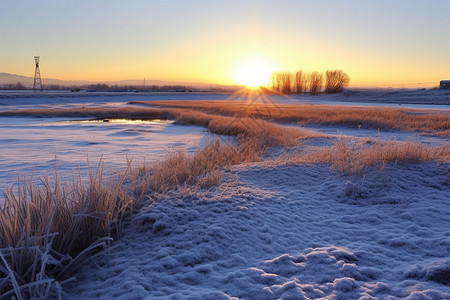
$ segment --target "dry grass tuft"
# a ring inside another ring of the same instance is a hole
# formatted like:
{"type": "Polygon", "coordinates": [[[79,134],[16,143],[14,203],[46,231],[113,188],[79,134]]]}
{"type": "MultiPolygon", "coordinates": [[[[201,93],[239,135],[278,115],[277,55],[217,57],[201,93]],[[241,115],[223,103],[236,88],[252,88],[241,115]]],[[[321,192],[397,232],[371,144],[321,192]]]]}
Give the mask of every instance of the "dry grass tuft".
{"type": "Polygon", "coordinates": [[[379,140],[362,143],[349,142],[342,138],[331,147],[319,149],[313,152],[303,154],[299,154],[289,158],[284,159],[284,163],[331,163],[331,168],[344,173],[353,174],[358,174],[363,172],[366,167],[376,165],[383,166],[388,163],[405,164],[436,161],[446,163],[450,163],[450,146],[432,147],[428,147],[422,144],[413,142],[400,142],[396,140],[383,141],[379,140]]]}
{"type": "Polygon", "coordinates": [[[413,142],[400,142],[395,140],[383,141],[378,141],[372,144],[366,145],[362,144],[350,145],[343,140],[339,140],[331,150],[332,164],[332,168],[342,172],[351,173],[359,173],[363,171],[365,167],[375,165],[383,165],[387,163],[406,164],[435,161],[449,161],[450,155],[448,146],[433,148],[429,148],[422,144],[413,142]]]}
{"type": "Polygon", "coordinates": [[[251,138],[252,139],[265,139],[264,143],[267,147],[276,146],[285,146],[283,147],[294,146],[301,139],[324,137],[326,135],[294,127],[278,125],[264,120],[247,117],[232,117],[215,115],[193,110],[187,110],[175,109],[174,113],[178,124],[183,124],[200,125],[208,128],[211,133],[223,135],[251,138]]]}
{"type": "Polygon", "coordinates": [[[178,189],[184,185],[205,187],[217,184],[220,180],[218,170],[223,167],[239,163],[256,161],[267,150],[266,146],[262,145],[257,141],[249,139],[240,139],[237,146],[224,144],[217,140],[207,145],[195,153],[191,155],[181,152],[177,152],[173,153],[163,160],[150,167],[144,167],[135,172],[132,177],[134,194],[139,198],[143,197],[146,193],[160,193],[178,189]]]}
{"type": "Polygon", "coordinates": [[[87,187],[79,177],[70,185],[61,185],[56,174],[53,186],[48,178],[42,180],[43,186],[37,188],[31,179],[25,178],[19,181],[16,192],[11,188],[5,191],[5,201],[0,210],[0,296],[7,298],[15,296],[19,299],[28,298],[46,298],[60,296],[61,289],[59,281],[65,280],[68,276],[95,253],[102,249],[108,248],[111,237],[120,235],[123,218],[132,212],[133,200],[122,190],[122,185],[125,175],[112,184],[104,184],[102,176],[102,168],[100,164],[96,173],[90,172],[90,178],[87,187]]]}
{"type": "Polygon", "coordinates": [[[216,117],[210,121],[208,128],[210,132],[218,134],[238,136],[243,135],[252,139],[265,140],[260,142],[268,147],[277,146],[287,147],[296,145],[299,139],[317,138],[325,135],[298,128],[278,125],[260,119],[244,118],[220,117],[216,117]]]}

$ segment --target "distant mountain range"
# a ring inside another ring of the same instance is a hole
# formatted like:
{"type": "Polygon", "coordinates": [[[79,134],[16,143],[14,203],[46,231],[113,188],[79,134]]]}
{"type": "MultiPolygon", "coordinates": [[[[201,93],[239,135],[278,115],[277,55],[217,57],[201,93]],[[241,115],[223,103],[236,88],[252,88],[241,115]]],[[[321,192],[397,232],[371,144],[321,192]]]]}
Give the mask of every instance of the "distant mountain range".
{"type": "MultiPolygon", "coordinates": [[[[74,86],[74,85],[79,86],[93,84],[102,84],[124,86],[144,86],[144,80],[130,80],[108,81],[84,81],[80,80],[76,81],[69,81],[56,79],[46,78],[42,78],[42,82],[44,86],[49,85],[74,86]]],[[[0,73],[0,85],[11,84],[16,84],[19,82],[26,87],[33,87],[34,78],[25,76],[7,73],[0,73]]],[[[159,86],[170,85],[177,85],[193,87],[198,88],[208,88],[215,87],[216,85],[205,83],[184,82],[178,81],[147,80],[145,82],[145,86],[150,86],[155,85],[159,86]]],[[[220,85],[221,88],[228,87],[236,87],[229,85],[220,85]]]]}

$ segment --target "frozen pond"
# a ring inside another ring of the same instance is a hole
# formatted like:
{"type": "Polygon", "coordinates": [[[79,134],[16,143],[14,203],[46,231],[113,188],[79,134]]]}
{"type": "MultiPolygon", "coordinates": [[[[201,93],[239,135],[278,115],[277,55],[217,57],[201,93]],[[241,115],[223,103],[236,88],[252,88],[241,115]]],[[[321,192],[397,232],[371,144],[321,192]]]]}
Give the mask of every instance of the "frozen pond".
{"type": "Polygon", "coordinates": [[[4,188],[17,181],[17,174],[23,174],[48,175],[50,170],[55,167],[55,158],[57,158],[59,174],[62,179],[71,179],[74,172],[78,172],[78,168],[85,170],[88,161],[95,167],[101,158],[105,161],[106,174],[116,171],[120,168],[125,168],[127,158],[133,158],[133,163],[152,162],[160,159],[169,152],[179,150],[191,152],[214,137],[207,132],[203,127],[175,125],[170,121],[138,121],[131,122],[124,120],[105,122],[68,121],[67,119],[55,118],[0,118],[0,187],[4,188]]]}

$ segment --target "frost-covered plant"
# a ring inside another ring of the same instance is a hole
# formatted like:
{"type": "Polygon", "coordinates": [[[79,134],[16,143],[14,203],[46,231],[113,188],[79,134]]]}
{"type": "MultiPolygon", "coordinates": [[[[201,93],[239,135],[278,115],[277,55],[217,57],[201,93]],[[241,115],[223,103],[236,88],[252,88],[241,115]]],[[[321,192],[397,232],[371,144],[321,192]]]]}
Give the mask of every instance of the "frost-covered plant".
{"type": "Polygon", "coordinates": [[[117,181],[110,184],[104,184],[102,166],[101,162],[95,173],[90,169],[89,184],[84,184],[80,176],[70,184],[62,185],[59,181],[56,171],[53,187],[48,178],[42,179],[42,185],[38,187],[34,184],[32,179],[19,179],[16,192],[11,188],[4,192],[5,202],[0,208],[0,297],[9,297],[13,295],[17,298],[43,298],[60,295],[60,282],[66,280],[70,274],[95,253],[102,249],[108,248],[112,236],[120,235],[123,218],[132,212],[133,201],[121,188],[126,175],[122,175],[117,181]]]}

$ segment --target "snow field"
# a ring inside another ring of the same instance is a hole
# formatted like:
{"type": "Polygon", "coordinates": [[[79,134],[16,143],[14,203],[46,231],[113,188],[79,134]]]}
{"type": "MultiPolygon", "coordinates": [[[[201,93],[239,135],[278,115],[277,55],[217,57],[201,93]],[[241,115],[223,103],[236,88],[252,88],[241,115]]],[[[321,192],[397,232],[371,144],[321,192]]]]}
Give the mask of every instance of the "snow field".
{"type": "Polygon", "coordinates": [[[77,275],[77,281],[65,289],[68,298],[131,299],[383,299],[445,299],[450,297],[448,282],[450,238],[450,221],[448,217],[450,210],[449,165],[421,164],[405,166],[391,165],[380,171],[373,169],[364,176],[348,176],[332,172],[327,165],[306,166],[300,165],[273,166],[256,163],[232,167],[230,176],[218,188],[169,194],[145,205],[129,222],[123,238],[116,243],[117,248],[112,250],[108,260],[99,266],[90,265],[77,275]]]}

